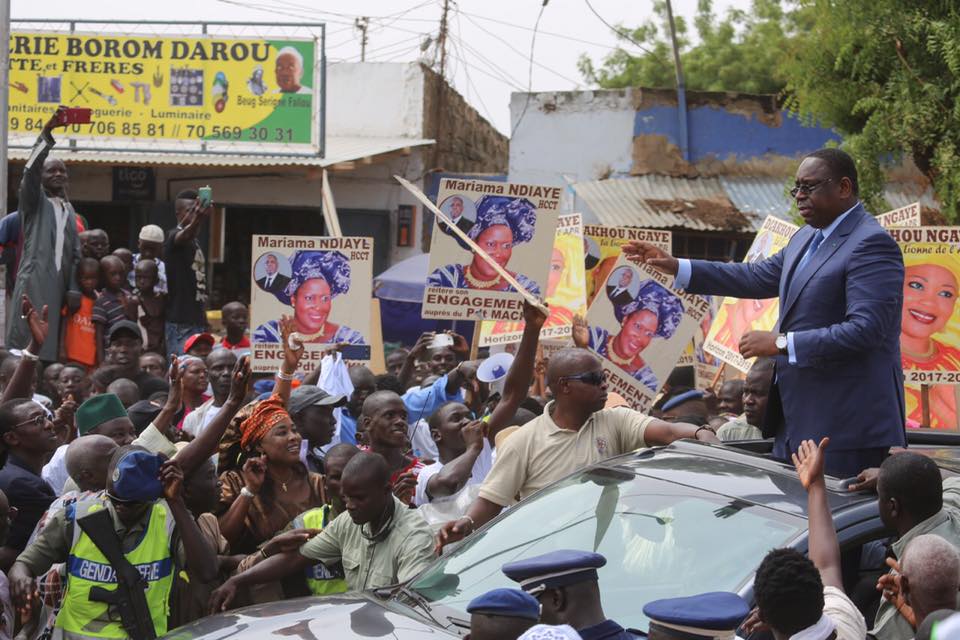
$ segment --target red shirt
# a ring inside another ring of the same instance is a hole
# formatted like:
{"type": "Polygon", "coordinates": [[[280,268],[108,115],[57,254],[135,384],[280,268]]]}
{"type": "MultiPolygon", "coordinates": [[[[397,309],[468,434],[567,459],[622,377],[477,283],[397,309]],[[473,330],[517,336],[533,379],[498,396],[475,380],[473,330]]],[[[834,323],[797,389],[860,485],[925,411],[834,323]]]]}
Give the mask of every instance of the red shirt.
{"type": "Polygon", "coordinates": [[[243,349],[249,349],[251,345],[249,338],[245,336],[237,343],[230,343],[225,335],[221,340],[220,345],[225,348],[230,350],[243,349]]]}

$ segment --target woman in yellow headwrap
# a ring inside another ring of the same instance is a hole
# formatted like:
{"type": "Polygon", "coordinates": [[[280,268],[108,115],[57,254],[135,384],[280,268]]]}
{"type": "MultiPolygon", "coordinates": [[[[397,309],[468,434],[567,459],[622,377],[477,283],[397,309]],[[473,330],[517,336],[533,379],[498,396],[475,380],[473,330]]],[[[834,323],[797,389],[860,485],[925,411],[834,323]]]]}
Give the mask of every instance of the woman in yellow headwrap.
{"type": "MultiPolygon", "coordinates": [[[[959,285],[960,259],[957,255],[933,253],[934,245],[928,253],[908,253],[904,254],[905,272],[903,291],[902,326],[900,339],[903,369],[925,371],[960,371],[960,350],[955,346],[960,339],[958,319],[954,316],[959,285]]],[[[936,428],[957,429],[957,414],[956,399],[949,385],[936,385],[931,388],[930,426],[936,428]]],[[[919,387],[906,386],[907,419],[923,422],[919,387]]]]}

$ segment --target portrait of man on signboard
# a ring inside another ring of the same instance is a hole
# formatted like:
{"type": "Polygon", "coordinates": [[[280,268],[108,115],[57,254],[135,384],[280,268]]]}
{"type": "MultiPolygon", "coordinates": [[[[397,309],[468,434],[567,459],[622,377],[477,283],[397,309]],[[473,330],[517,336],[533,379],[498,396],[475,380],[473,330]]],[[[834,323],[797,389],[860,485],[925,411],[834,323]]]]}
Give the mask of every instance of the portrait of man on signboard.
{"type": "MultiPolygon", "coordinates": [[[[284,291],[293,310],[293,318],[296,330],[303,338],[304,343],[334,343],[365,344],[363,334],[349,327],[329,321],[334,298],[349,291],[351,279],[350,262],[344,254],[338,251],[301,250],[296,252],[291,261],[291,278],[284,291]]],[[[254,343],[278,343],[281,338],[279,322],[276,318],[258,326],[254,333],[254,343]]]]}
{"type": "Polygon", "coordinates": [[[285,46],[278,51],[275,67],[275,78],[278,86],[274,93],[295,94],[312,94],[312,89],[301,85],[304,68],[303,56],[295,47],[285,46]]]}
{"type": "MultiPolygon", "coordinates": [[[[526,198],[514,198],[503,196],[482,196],[476,204],[476,220],[467,235],[503,268],[516,278],[517,282],[533,295],[541,295],[541,286],[526,275],[510,271],[509,264],[515,245],[530,242],[534,235],[536,223],[536,207],[526,198]]],[[[495,291],[515,291],[513,287],[506,281],[480,255],[474,254],[470,264],[448,264],[435,269],[428,277],[428,286],[495,291]]]]}
{"type": "Polygon", "coordinates": [[[259,288],[278,297],[285,304],[289,303],[285,290],[290,281],[290,266],[285,257],[275,253],[268,253],[260,258],[255,266],[257,277],[255,281],[259,288]],[[263,276],[259,275],[262,267],[263,276]]]}

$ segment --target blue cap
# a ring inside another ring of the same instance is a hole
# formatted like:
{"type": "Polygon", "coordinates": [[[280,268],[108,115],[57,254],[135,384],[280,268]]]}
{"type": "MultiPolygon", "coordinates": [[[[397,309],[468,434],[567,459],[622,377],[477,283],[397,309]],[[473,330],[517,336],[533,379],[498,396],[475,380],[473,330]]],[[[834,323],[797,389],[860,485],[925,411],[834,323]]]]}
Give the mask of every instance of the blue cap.
{"type": "Polygon", "coordinates": [[[696,399],[703,399],[705,396],[705,392],[698,390],[691,390],[681,393],[665,402],[661,408],[661,411],[667,411],[688,401],[696,399]]]}
{"type": "Polygon", "coordinates": [[[685,597],[663,599],[650,602],[643,607],[643,614],[650,619],[651,624],[669,628],[680,628],[688,634],[697,635],[714,638],[718,632],[730,634],[730,638],[750,612],[750,608],[746,601],[738,595],[730,592],[710,592],[703,594],[685,597]]]}
{"type": "Polygon", "coordinates": [[[556,588],[581,582],[598,580],[597,569],[607,564],[605,557],[597,553],[566,549],[556,551],[526,559],[507,563],[502,568],[503,573],[509,578],[519,583],[521,588],[528,593],[535,595],[546,589],[556,588]]]}
{"type": "Polygon", "coordinates": [[[540,604],[534,597],[522,591],[516,589],[498,588],[483,594],[473,599],[467,606],[467,612],[493,615],[514,617],[538,621],[540,616],[540,604]]]}
{"type": "Polygon", "coordinates": [[[253,388],[254,392],[258,394],[269,393],[273,390],[275,385],[275,381],[271,379],[262,379],[257,381],[253,384],[253,388]]]}
{"type": "Polygon", "coordinates": [[[113,497],[124,502],[150,502],[159,498],[163,492],[162,484],[159,479],[159,472],[164,458],[156,454],[143,450],[132,450],[121,457],[114,468],[112,475],[112,488],[109,493],[113,497]]]}

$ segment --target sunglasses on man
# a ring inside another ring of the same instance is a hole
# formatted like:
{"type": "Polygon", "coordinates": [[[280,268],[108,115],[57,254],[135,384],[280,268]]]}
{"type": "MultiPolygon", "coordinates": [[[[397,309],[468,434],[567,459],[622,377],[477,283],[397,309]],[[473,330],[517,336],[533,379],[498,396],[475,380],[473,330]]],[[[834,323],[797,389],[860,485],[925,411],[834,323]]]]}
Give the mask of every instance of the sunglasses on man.
{"type": "Polygon", "coordinates": [[[559,380],[576,380],[588,385],[599,386],[605,382],[607,378],[607,373],[603,370],[599,371],[593,371],[582,374],[563,376],[559,380]]]}

